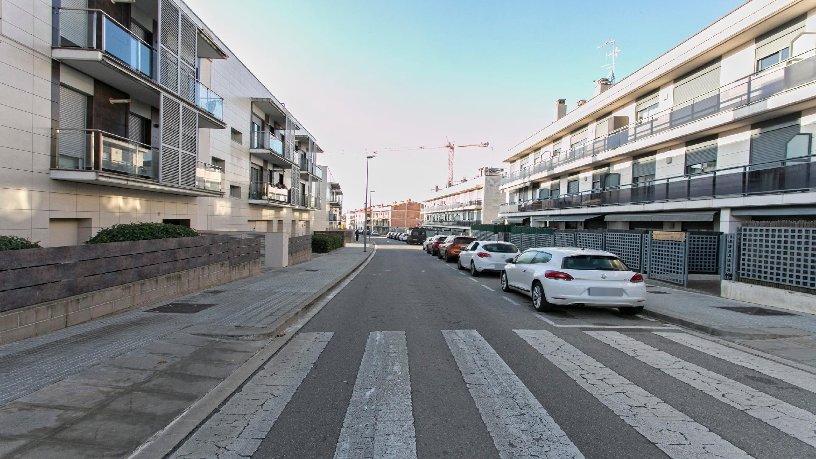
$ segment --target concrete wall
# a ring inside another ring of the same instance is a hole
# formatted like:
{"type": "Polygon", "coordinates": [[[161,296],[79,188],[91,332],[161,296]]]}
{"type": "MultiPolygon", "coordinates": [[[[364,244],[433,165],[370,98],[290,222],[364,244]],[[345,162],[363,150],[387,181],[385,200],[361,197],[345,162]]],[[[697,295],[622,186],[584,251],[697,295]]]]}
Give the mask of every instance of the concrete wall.
{"type": "Polygon", "coordinates": [[[311,235],[306,235],[304,236],[290,237],[288,244],[288,253],[289,265],[295,265],[310,260],[312,255],[311,246],[311,235]]]}
{"type": "Polygon", "coordinates": [[[816,314],[816,295],[763,286],[756,285],[739,282],[723,280],[721,283],[721,293],[722,297],[785,309],[812,314],[816,314]]]}

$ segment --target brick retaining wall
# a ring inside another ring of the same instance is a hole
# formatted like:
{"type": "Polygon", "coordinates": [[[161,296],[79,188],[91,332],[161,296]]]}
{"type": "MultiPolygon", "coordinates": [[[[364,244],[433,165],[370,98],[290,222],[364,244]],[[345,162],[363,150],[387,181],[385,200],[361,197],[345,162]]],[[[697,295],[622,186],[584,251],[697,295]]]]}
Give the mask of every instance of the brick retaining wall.
{"type": "Polygon", "coordinates": [[[289,266],[310,260],[312,254],[311,245],[312,235],[305,235],[303,236],[290,237],[288,245],[288,262],[289,266]]]}

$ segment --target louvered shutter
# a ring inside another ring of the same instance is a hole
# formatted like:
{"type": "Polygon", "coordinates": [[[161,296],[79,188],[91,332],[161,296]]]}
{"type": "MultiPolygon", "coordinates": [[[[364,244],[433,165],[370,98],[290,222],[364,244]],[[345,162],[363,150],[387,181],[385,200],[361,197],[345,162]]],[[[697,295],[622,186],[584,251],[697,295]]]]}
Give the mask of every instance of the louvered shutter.
{"type": "Polygon", "coordinates": [[[632,173],[633,177],[641,177],[645,176],[654,175],[656,170],[656,158],[654,154],[649,156],[643,157],[633,160],[632,169],[632,173]]]}
{"type": "Polygon", "coordinates": [[[578,178],[572,178],[568,180],[567,194],[577,194],[579,191],[579,182],[578,178]]]}
{"type": "Polygon", "coordinates": [[[58,140],[59,168],[85,169],[85,159],[88,153],[88,134],[85,130],[87,126],[87,96],[64,86],[59,86],[59,124],[60,130],[58,140]]]}
{"type": "Polygon", "coordinates": [[[805,21],[806,17],[803,15],[769,32],[759,36],[756,40],[756,61],[782,50],[783,49],[791,46],[793,41],[805,28],[805,21]]]}
{"type": "Polygon", "coordinates": [[[585,126],[579,130],[572,133],[570,137],[570,142],[571,148],[585,141],[587,136],[587,127],[585,126]]]}
{"type": "Polygon", "coordinates": [[[675,106],[682,105],[698,97],[713,91],[720,87],[720,62],[718,61],[702,67],[687,75],[675,81],[673,95],[673,102],[675,106]]]}
{"type": "Polygon", "coordinates": [[[693,165],[716,161],[718,152],[717,145],[717,138],[691,144],[687,144],[686,149],[686,167],[693,165]]]}
{"type": "Polygon", "coordinates": [[[647,108],[658,103],[659,92],[656,91],[644,97],[643,97],[636,102],[635,112],[638,113],[647,108]]]}
{"type": "Polygon", "coordinates": [[[60,46],[72,47],[89,48],[93,45],[90,40],[91,35],[89,28],[90,22],[87,10],[88,7],[87,0],[63,0],[61,4],[62,9],[59,13],[59,22],[60,46]]]}
{"type": "Polygon", "coordinates": [[[800,126],[798,122],[795,122],[763,128],[752,136],[750,150],[750,161],[752,170],[757,170],[776,167],[780,167],[781,163],[777,162],[786,159],[786,152],[788,143],[800,132],[800,126]]]}
{"type": "Polygon", "coordinates": [[[603,119],[596,121],[595,134],[595,138],[599,138],[607,136],[609,132],[609,127],[611,119],[608,117],[603,119]]]}

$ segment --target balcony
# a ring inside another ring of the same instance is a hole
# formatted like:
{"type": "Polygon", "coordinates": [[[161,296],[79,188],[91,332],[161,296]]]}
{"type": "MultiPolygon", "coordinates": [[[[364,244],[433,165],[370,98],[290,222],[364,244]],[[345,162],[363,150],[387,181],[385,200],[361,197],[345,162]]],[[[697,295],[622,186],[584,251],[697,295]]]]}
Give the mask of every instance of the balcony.
{"type": "Polygon", "coordinates": [[[681,105],[658,112],[649,118],[633,123],[610,134],[576,146],[565,153],[538,163],[529,168],[508,174],[502,178],[501,185],[505,186],[515,182],[528,180],[534,176],[544,177],[559,167],[584,158],[592,158],[603,152],[610,151],[644,138],[720,113],[736,109],[763,100],[787,90],[816,81],[816,56],[803,57],[808,54],[814,54],[812,49],[777,66],[755,74],[749,75],[709,93],[704,94],[681,105]]]}
{"type": "MultiPolygon", "coordinates": [[[[808,191],[816,188],[816,156],[806,156],[787,160],[722,169],[708,173],[679,176],[657,180],[643,184],[634,184],[603,190],[588,191],[554,198],[528,201],[517,204],[519,212],[530,212],[576,208],[612,206],[666,202],[698,200],[808,191]]],[[[511,211],[499,210],[501,214],[511,211]]]]}
{"type": "Polygon", "coordinates": [[[195,80],[195,102],[196,106],[211,116],[214,119],[207,119],[207,116],[199,116],[199,123],[201,127],[210,128],[224,128],[223,117],[223,98],[222,98],[198,80],[195,80]]]}
{"type": "Polygon", "coordinates": [[[191,188],[161,182],[159,172],[159,149],[135,141],[98,130],[82,130],[69,129],[57,131],[57,154],[54,159],[50,173],[51,178],[56,179],[133,189],[197,196],[220,195],[222,191],[223,173],[217,168],[199,163],[196,168],[196,186],[191,188]]]}
{"type": "Polygon", "coordinates": [[[475,209],[479,208],[482,204],[482,200],[470,200],[470,201],[450,203],[448,204],[441,204],[433,206],[427,206],[422,210],[426,213],[431,213],[445,211],[464,209],[475,209]]]}
{"type": "Polygon", "coordinates": [[[282,142],[268,131],[251,131],[250,140],[250,153],[259,158],[268,161],[272,164],[287,168],[291,168],[295,164],[291,157],[291,154],[285,154],[284,146],[282,142]]]}
{"type": "Polygon", "coordinates": [[[155,81],[156,75],[154,65],[156,52],[150,45],[140,39],[123,26],[100,10],[58,8],[56,22],[57,30],[54,36],[52,58],[64,62],[97,79],[126,92],[139,99],[158,105],[160,91],[155,81]]]}
{"type": "Polygon", "coordinates": [[[291,191],[286,188],[280,188],[266,182],[250,182],[249,199],[250,204],[257,204],[277,206],[292,206],[291,191]]]}

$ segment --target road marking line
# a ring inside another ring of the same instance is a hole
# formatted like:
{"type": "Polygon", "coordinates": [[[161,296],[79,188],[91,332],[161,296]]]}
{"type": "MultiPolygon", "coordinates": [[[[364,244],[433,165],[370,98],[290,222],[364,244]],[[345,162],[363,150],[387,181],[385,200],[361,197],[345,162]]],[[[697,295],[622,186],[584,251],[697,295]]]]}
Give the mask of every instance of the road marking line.
{"type": "Polygon", "coordinates": [[[468,279],[472,281],[472,282],[479,283],[479,281],[473,278],[468,279]]]}
{"type": "Polygon", "coordinates": [[[764,358],[685,333],[652,332],[660,336],[680,344],[726,361],[758,372],[785,382],[816,394],[816,375],[764,358]]]}
{"type": "Polygon", "coordinates": [[[335,451],[334,458],[378,457],[416,458],[416,438],[412,406],[408,357],[405,332],[399,331],[376,331],[369,334],[364,354],[359,369],[352,394],[335,451]]]}
{"type": "Polygon", "coordinates": [[[546,330],[513,330],[527,343],[633,428],[672,458],[701,457],[747,458],[749,455],[665,402],[582,352],[578,349],[546,330]],[[677,439],[685,439],[681,444],[677,439]]]}
{"type": "Polygon", "coordinates": [[[515,305],[519,305],[519,303],[507,297],[503,296],[502,298],[506,301],[507,301],[515,305]]]}
{"type": "Polygon", "coordinates": [[[604,325],[582,324],[558,324],[551,320],[537,313],[534,313],[536,317],[550,325],[557,328],[584,328],[607,329],[639,329],[662,330],[678,330],[679,328],[671,325],[657,326],[635,325],[604,325]]]}
{"type": "Polygon", "coordinates": [[[781,431],[812,446],[816,446],[816,432],[812,426],[816,426],[816,415],[733,380],[676,357],[618,332],[586,331],[589,335],[661,371],[670,376],[695,388],[708,395],[776,428],[781,431]]]}
{"type": "Polygon", "coordinates": [[[191,457],[216,457],[226,454],[238,456],[249,456],[253,455],[321,354],[334,333],[328,332],[299,334],[274,357],[267,362],[257,373],[195,432],[172,456],[180,458],[191,457]]]}
{"type": "Polygon", "coordinates": [[[525,457],[554,458],[583,458],[582,454],[539,402],[489,344],[474,330],[442,330],[443,335],[499,454],[502,458],[525,457]]]}
{"type": "Polygon", "coordinates": [[[494,291],[496,290],[483,284],[480,284],[481,286],[482,287],[490,291],[496,292],[494,291]]]}

